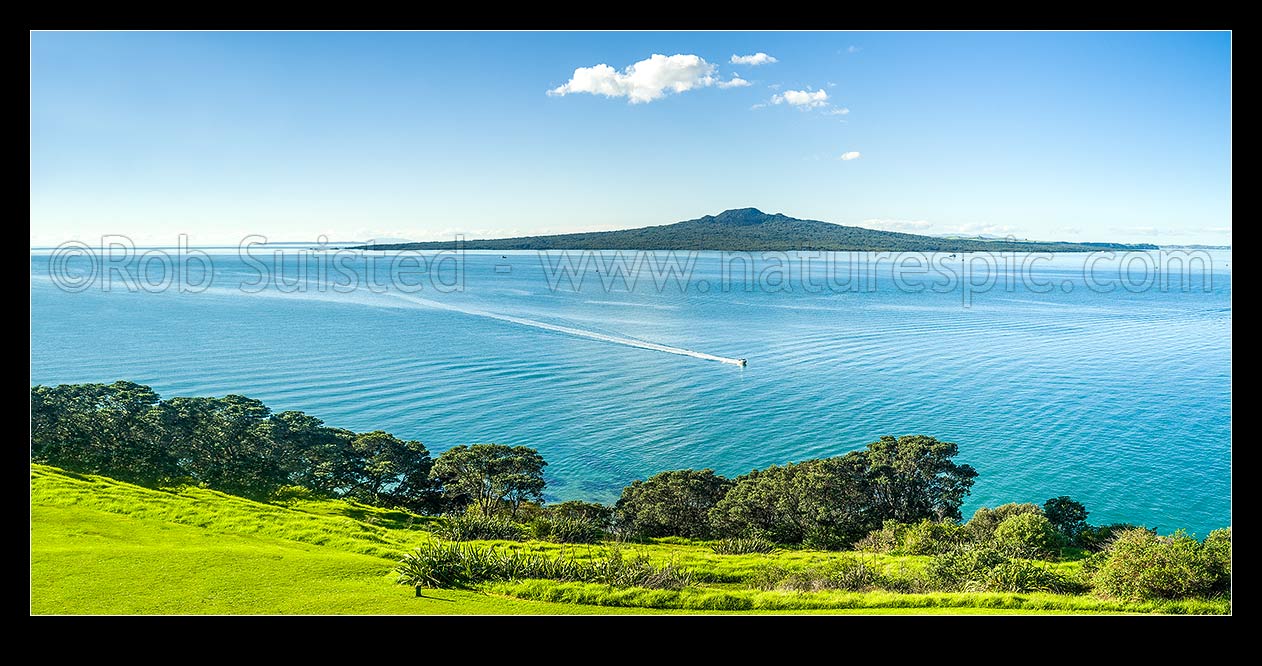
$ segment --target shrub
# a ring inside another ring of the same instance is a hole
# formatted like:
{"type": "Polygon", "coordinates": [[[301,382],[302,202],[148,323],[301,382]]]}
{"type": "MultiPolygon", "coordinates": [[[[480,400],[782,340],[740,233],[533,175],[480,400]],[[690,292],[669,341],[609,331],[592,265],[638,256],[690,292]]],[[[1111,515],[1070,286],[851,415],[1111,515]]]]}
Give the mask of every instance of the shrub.
{"type": "Polygon", "coordinates": [[[541,579],[598,583],[623,587],[632,586],[659,589],[680,589],[692,583],[691,573],[670,564],[661,566],[653,565],[645,554],[626,559],[618,549],[598,559],[578,559],[564,553],[553,556],[502,549],[496,546],[482,547],[470,544],[429,542],[404,555],[396,569],[398,583],[416,587],[419,594],[421,588],[460,588],[486,582],[500,582],[529,579],[541,579]]]}
{"type": "Polygon", "coordinates": [[[511,540],[518,541],[524,538],[524,531],[521,526],[503,519],[486,517],[470,514],[449,519],[432,530],[435,535],[443,539],[452,541],[491,540],[511,540]]]}
{"type": "Polygon", "coordinates": [[[1060,543],[1060,536],[1047,518],[1040,513],[1023,513],[1008,517],[995,528],[993,539],[995,546],[1015,557],[1037,558],[1041,559],[1053,557],[1057,554],[1060,543]]]}
{"type": "Polygon", "coordinates": [[[949,591],[980,591],[986,588],[991,570],[1009,560],[1008,556],[993,547],[984,545],[971,545],[957,548],[934,556],[926,566],[926,576],[930,585],[938,589],[949,591]]]}
{"type": "Polygon", "coordinates": [[[809,592],[833,590],[859,592],[886,588],[888,584],[886,578],[879,567],[870,564],[857,557],[844,557],[829,562],[825,565],[798,570],[787,570],[773,565],[759,569],[747,582],[752,587],[765,590],[775,589],[809,592]]]}
{"type": "Polygon", "coordinates": [[[1120,532],[1106,552],[1106,558],[1091,579],[1097,589],[1111,596],[1133,600],[1172,599],[1208,596],[1228,591],[1231,582],[1229,563],[1230,547],[1223,548],[1223,534],[1202,544],[1181,530],[1168,537],[1161,537],[1147,530],[1138,529],[1120,532]]]}
{"type": "Polygon", "coordinates": [[[768,564],[755,569],[745,582],[748,586],[755,589],[766,590],[776,589],[792,572],[778,565],[772,564],[768,564]]]}
{"type": "Polygon", "coordinates": [[[603,504],[573,500],[563,502],[545,507],[549,514],[559,517],[584,520],[593,523],[602,529],[608,530],[612,525],[614,508],[603,504]]]}
{"type": "Polygon", "coordinates": [[[270,498],[272,502],[284,504],[299,501],[316,499],[318,495],[308,488],[298,485],[285,485],[276,490],[270,498]]]}
{"type": "Polygon", "coordinates": [[[1041,514],[1042,510],[1039,506],[1029,503],[1009,503],[997,507],[993,509],[984,507],[978,509],[965,526],[970,539],[977,542],[987,542],[992,538],[998,525],[1008,518],[1016,515],[1029,514],[1041,514]]]}
{"type": "Polygon", "coordinates": [[[578,543],[585,544],[598,543],[606,537],[606,532],[599,525],[583,519],[558,516],[545,516],[536,519],[530,523],[530,530],[533,538],[560,543],[578,543]]]}
{"type": "Polygon", "coordinates": [[[1076,541],[1082,547],[1092,552],[1100,552],[1105,550],[1120,533],[1130,530],[1146,528],[1126,523],[1118,523],[1102,526],[1087,526],[1079,532],[1076,541]]]}
{"type": "Polygon", "coordinates": [[[898,567],[892,571],[887,570],[883,574],[881,587],[891,592],[902,593],[926,593],[934,590],[932,583],[922,569],[909,567],[903,563],[899,563],[898,567]]]}
{"type": "Polygon", "coordinates": [[[717,554],[724,555],[736,555],[760,553],[774,553],[777,549],[776,545],[770,541],[757,537],[750,537],[746,538],[734,538],[724,539],[711,545],[711,550],[717,554]]]}
{"type": "Polygon", "coordinates": [[[930,555],[939,554],[950,550],[962,544],[965,539],[965,534],[960,525],[954,523],[925,520],[914,525],[907,527],[897,551],[909,555],[930,555]]]}
{"type": "Polygon", "coordinates": [[[1210,555],[1218,560],[1229,578],[1231,570],[1231,528],[1223,528],[1211,531],[1204,541],[1204,546],[1206,550],[1210,555]]]}
{"type": "Polygon", "coordinates": [[[885,578],[879,568],[869,564],[858,558],[848,557],[830,562],[823,570],[825,585],[824,589],[831,589],[858,592],[883,587],[885,583],[885,578]]]}
{"type": "Polygon", "coordinates": [[[1042,565],[1026,559],[1012,559],[997,565],[986,574],[985,587],[987,591],[1027,593],[1032,592],[1077,593],[1085,590],[1083,585],[1042,565]]]}
{"type": "Polygon", "coordinates": [[[1096,574],[1108,559],[1108,554],[1104,552],[1093,552],[1081,561],[1076,574],[1076,580],[1085,587],[1091,588],[1094,584],[1094,578],[1096,574]]]}
{"type": "Polygon", "coordinates": [[[872,531],[855,544],[855,550],[880,553],[888,553],[898,549],[901,545],[909,526],[894,520],[885,520],[882,527],[872,531]]]}

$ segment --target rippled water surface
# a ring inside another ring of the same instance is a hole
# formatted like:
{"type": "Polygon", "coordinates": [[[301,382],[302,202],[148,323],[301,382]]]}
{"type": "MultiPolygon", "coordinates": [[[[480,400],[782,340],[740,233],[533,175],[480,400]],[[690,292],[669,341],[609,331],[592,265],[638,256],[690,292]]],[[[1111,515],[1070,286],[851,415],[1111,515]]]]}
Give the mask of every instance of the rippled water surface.
{"type": "Polygon", "coordinates": [[[48,253],[31,255],[31,384],[132,380],[152,386],[164,396],[239,393],[262,399],[275,410],[300,409],[352,430],[384,429],[422,441],[435,453],[460,443],[491,442],[535,446],[547,459],[550,498],[612,501],[625,483],[666,469],[711,467],[730,476],[775,463],[850,452],[883,434],[928,433],[960,444],[961,458],[981,473],[966,508],[1069,494],[1087,503],[1093,523],[1131,521],[1169,530],[1183,525],[1201,534],[1230,522],[1231,254],[1214,252],[1212,273],[1198,276],[1191,288],[1089,289],[1082,271],[1084,254],[1033,263],[1031,276],[1055,289],[999,284],[965,302],[961,289],[916,291],[878,271],[874,289],[810,291],[792,274],[789,292],[741,281],[725,291],[717,254],[698,258],[688,290],[672,284],[660,291],[646,275],[634,287],[606,290],[593,272],[580,289],[552,289],[535,253],[467,253],[463,292],[438,294],[430,285],[413,294],[321,291],[244,293],[237,287],[259,270],[230,254],[214,255],[214,287],[200,293],[128,291],[125,287],[66,292],[51,281],[48,253]],[[745,368],[704,357],[749,360],[745,368]]]}

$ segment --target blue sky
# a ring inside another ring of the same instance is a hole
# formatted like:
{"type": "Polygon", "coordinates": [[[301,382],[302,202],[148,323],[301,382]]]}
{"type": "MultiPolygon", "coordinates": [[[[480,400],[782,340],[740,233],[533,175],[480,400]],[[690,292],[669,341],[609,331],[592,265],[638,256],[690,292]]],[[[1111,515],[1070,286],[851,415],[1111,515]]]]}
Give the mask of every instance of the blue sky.
{"type": "Polygon", "coordinates": [[[31,242],[36,245],[126,233],[141,243],[173,243],[180,232],[198,243],[234,243],[248,233],[280,240],[411,238],[485,237],[659,225],[743,206],[833,222],[924,233],[986,233],[1045,239],[1227,244],[1231,228],[1230,35],[1225,33],[34,33],[31,37],[31,242]],[[769,55],[732,63],[732,56],[769,55]]]}

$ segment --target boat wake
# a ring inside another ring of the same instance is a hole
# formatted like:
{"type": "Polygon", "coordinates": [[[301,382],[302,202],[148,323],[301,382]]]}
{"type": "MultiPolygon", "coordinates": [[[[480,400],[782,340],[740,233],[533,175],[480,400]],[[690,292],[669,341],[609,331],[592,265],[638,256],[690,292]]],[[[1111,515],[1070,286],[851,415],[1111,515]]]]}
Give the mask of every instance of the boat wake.
{"type": "Polygon", "coordinates": [[[456,312],[469,315],[489,318],[535,328],[557,332],[573,336],[637,348],[668,353],[743,367],[747,364],[745,359],[725,357],[667,345],[600,333],[487,311],[444,303],[423,298],[392,292],[390,295],[421,306],[456,312]]]}

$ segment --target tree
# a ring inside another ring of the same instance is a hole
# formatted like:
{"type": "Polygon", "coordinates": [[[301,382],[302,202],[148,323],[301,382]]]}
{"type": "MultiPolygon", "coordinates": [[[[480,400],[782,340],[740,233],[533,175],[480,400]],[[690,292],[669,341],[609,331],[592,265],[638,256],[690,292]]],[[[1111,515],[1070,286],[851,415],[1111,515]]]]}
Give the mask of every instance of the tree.
{"type": "Polygon", "coordinates": [[[434,464],[427,449],[419,441],[403,440],[382,430],[355,435],[350,444],[352,486],[348,494],[371,504],[399,506],[415,510],[424,510],[433,506],[435,497],[434,485],[430,475],[434,464]]]}
{"type": "Polygon", "coordinates": [[[514,518],[522,502],[529,500],[541,501],[546,482],[542,470],[547,464],[537,450],[522,446],[513,447],[495,444],[475,444],[471,446],[460,445],[443,452],[435,461],[431,476],[442,485],[442,491],[451,506],[474,506],[483,516],[492,517],[506,505],[514,518]]]}
{"type": "Polygon", "coordinates": [[[862,453],[853,453],[840,457],[814,460],[757,470],[736,479],[733,486],[709,513],[715,536],[727,537],[758,536],[782,544],[801,544],[818,548],[838,548],[850,545],[873,529],[866,460],[862,453]]]}
{"type": "Polygon", "coordinates": [[[960,507],[972,486],[977,473],[971,466],[956,464],[951,459],[958,454],[958,445],[923,435],[883,436],[878,441],[868,444],[866,453],[870,469],[869,475],[877,521],[891,519],[906,523],[914,523],[927,518],[935,520],[957,520],[961,518],[960,507]]]}
{"type": "Polygon", "coordinates": [[[708,538],[711,533],[708,513],[723,497],[732,485],[732,481],[718,475],[711,469],[666,471],[655,475],[644,481],[637,480],[625,487],[615,507],[616,520],[623,530],[635,538],[673,536],[696,538],[708,538]]]}
{"type": "Polygon", "coordinates": [[[255,499],[265,499],[287,482],[283,453],[272,440],[267,420],[271,411],[261,401],[238,395],[228,395],[221,398],[174,398],[161,402],[156,411],[163,445],[175,458],[182,472],[206,487],[255,499]]]}
{"type": "Polygon", "coordinates": [[[153,485],[170,480],[178,473],[176,463],[155,436],[154,409],[160,398],[150,387],[119,380],[111,384],[60,385],[56,387],[35,386],[31,390],[31,460],[82,472],[103,474],[131,482],[153,485]]]}
{"type": "MultiPolygon", "coordinates": [[[[256,499],[267,499],[285,485],[298,485],[325,496],[352,495],[367,502],[425,510],[435,505],[436,493],[429,475],[433,463],[425,446],[378,431],[357,436],[350,431],[327,427],[319,419],[294,410],[273,414],[262,402],[239,395],[162,399],[149,387],[122,381],[111,384],[36,386],[31,389],[31,460],[81,472],[96,473],[150,486],[176,482],[191,482],[217,490],[256,499]]],[[[530,481],[518,480],[512,490],[517,501],[529,496],[530,481]]]]}
{"type": "Polygon", "coordinates": [[[1060,496],[1046,500],[1043,506],[1043,512],[1056,530],[1070,540],[1076,540],[1078,536],[1087,526],[1087,520],[1088,512],[1083,504],[1067,496],[1060,496]]]}
{"type": "Polygon", "coordinates": [[[352,431],[324,426],[322,420],[299,411],[286,411],[272,415],[268,422],[270,437],[282,453],[289,485],[301,486],[323,496],[339,495],[350,491],[358,481],[356,474],[357,461],[351,443],[355,436],[352,431]]]}

